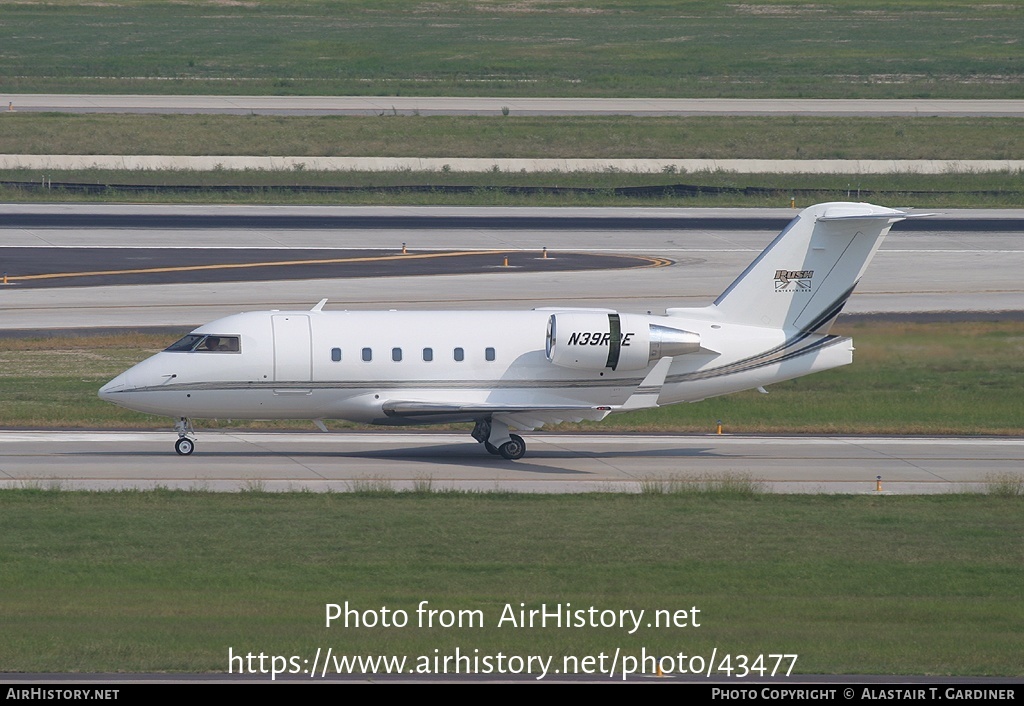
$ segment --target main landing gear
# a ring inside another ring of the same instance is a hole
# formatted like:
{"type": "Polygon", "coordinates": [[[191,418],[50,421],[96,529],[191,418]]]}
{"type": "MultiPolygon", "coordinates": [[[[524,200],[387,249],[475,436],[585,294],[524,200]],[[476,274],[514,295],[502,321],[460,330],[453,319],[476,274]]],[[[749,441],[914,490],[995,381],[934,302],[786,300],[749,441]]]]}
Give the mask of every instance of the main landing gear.
{"type": "Polygon", "coordinates": [[[485,449],[492,455],[499,455],[508,460],[517,460],[522,458],[526,451],[526,445],[521,436],[509,433],[507,425],[502,422],[491,419],[483,419],[477,421],[472,433],[473,438],[484,445],[485,449]]]}
{"type": "Polygon", "coordinates": [[[191,455],[195,448],[195,441],[189,437],[194,437],[194,430],[191,422],[188,418],[182,417],[175,424],[174,430],[178,433],[178,438],[174,445],[175,450],[178,455],[185,456],[191,455]]]}

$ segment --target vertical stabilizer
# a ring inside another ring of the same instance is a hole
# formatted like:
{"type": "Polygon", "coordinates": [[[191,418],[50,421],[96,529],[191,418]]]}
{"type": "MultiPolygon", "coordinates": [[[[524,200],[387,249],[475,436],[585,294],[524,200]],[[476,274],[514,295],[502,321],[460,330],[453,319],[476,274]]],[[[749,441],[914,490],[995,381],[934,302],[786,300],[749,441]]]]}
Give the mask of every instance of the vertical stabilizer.
{"type": "Polygon", "coordinates": [[[816,205],[803,210],[713,304],[716,319],[747,325],[825,334],[840,312],[892,224],[906,217],[904,212],[869,204],[836,202],[816,205]]]}

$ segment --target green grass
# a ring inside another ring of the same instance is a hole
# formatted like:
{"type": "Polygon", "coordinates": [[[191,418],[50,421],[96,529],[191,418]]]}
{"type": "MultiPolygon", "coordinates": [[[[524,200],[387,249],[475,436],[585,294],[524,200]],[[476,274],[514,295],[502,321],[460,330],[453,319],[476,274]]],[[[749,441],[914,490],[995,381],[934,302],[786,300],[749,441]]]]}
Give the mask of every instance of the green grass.
{"type": "Polygon", "coordinates": [[[721,419],[727,432],[813,431],[819,433],[976,434],[1024,434],[1024,399],[1015,391],[1024,371],[1024,323],[999,323],[924,324],[876,323],[837,326],[833,332],[852,336],[856,349],[854,364],[769,387],[768,396],[752,391],[707,400],[694,405],[676,405],[656,410],[630,413],[611,420],[614,425],[628,430],[667,431],[678,428],[710,432],[721,419]]]}
{"type": "Polygon", "coordinates": [[[4,595],[0,661],[5,671],[227,671],[227,650],[310,657],[318,647],[348,654],[428,655],[464,652],[587,656],[622,648],[623,654],[718,654],[796,653],[796,673],[1020,676],[1024,517],[1019,496],[856,497],[687,494],[528,496],[509,494],[308,494],[169,492],[74,493],[24,489],[0,492],[0,594],[4,595]],[[496,627],[505,605],[533,607],[569,602],[574,608],[699,610],[700,627],[637,630],[496,627]],[[325,603],[347,603],[361,610],[406,610],[413,621],[403,629],[325,627],[325,603]],[[419,601],[437,609],[482,611],[484,628],[414,628],[419,601]]]}
{"type": "MultiPolygon", "coordinates": [[[[747,474],[730,472],[723,474],[701,474],[694,477],[685,477],[676,475],[647,477],[640,480],[640,494],[692,494],[710,496],[721,498],[727,497],[748,498],[767,491],[767,484],[747,474]]],[[[1012,485],[1012,477],[1005,480],[992,481],[1001,495],[1012,495],[1004,489],[1012,485]]]]}
{"type": "Polygon", "coordinates": [[[799,206],[831,200],[867,200],[892,207],[957,208],[1019,208],[1024,202],[1024,173],[952,173],[936,175],[894,174],[865,175],[763,174],[739,174],[727,172],[701,172],[677,174],[579,173],[334,172],[188,171],[138,172],[92,170],[60,171],[0,170],[0,181],[27,182],[28,188],[0,185],[0,200],[15,202],[93,202],[303,204],[527,206],[788,207],[793,196],[799,206]],[[618,193],[614,190],[679,185],[695,186],[705,190],[693,195],[679,195],[655,189],[650,193],[618,193]],[[34,186],[45,178],[55,185],[65,182],[112,186],[95,193],[34,186]],[[157,186],[152,192],[117,187],[125,184],[157,186]],[[340,188],[344,190],[318,194],[319,187],[340,188]],[[535,190],[558,187],[547,194],[535,190]]]}
{"type": "Polygon", "coordinates": [[[707,1],[626,3],[616,0],[509,2],[449,0],[433,2],[303,0],[246,2],[121,0],[90,5],[70,0],[48,1],[4,2],[0,44],[4,49],[4,70],[0,90],[9,92],[445,95],[872,97],[938,97],[997,98],[1020,97],[1024,74],[1019,47],[1022,9],[1017,4],[864,0],[857,2],[764,2],[728,4],[707,1]]]}
{"type": "Polygon", "coordinates": [[[556,117],[402,116],[376,117],[308,117],[189,115],[50,114],[0,112],[0,154],[239,155],[532,158],[769,159],[1018,159],[1024,152],[1024,120],[1016,118],[954,118],[705,117],[561,116],[556,117]]]}
{"type": "MultiPolygon", "coordinates": [[[[561,429],[706,432],[714,430],[719,419],[729,433],[768,432],[947,434],[993,434],[1018,435],[1024,432],[1024,400],[1019,393],[1019,381],[1024,375],[1024,323],[1016,322],[914,324],[891,323],[839,324],[837,332],[853,336],[857,350],[854,364],[769,387],[769,395],[747,392],[708,400],[612,416],[602,422],[565,425],[561,429]]],[[[96,390],[115,375],[175,340],[175,334],[164,336],[147,335],[32,339],[0,339],[0,382],[6,392],[0,410],[0,427],[165,428],[170,420],[130,412],[97,399],[96,390]]],[[[309,428],[306,422],[234,423],[201,422],[201,427],[309,428]]]]}

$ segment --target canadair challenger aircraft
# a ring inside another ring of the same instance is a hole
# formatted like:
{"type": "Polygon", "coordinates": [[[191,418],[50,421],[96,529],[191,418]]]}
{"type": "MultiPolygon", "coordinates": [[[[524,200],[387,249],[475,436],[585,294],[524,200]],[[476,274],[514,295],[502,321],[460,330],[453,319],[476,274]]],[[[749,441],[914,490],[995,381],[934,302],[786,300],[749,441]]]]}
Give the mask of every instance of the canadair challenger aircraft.
{"type": "Polygon", "coordinates": [[[188,456],[194,449],[193,418],[270,419],[310,419],[325,432],[324,418],[387,425],[475,422],[472,436],[490,452],[510,460],[524,457],[524,440],[509,430],[529,430],[561,421],[599,420],[611,413],[688,402],[762,386],[852,363],[852,340],[827,334],[892,224],[909,216],[902,211],[861,203],[825,203],[804,209],[711,305],[703,308],[667,308],[665,316],[624,313],[609,309],[547,308],[524,311],[323,311],[325,299],[308,311],[244,312],[208,323],[112,380],[99,391],[100,398],[140,412],[176,417],[176,453],[188,456]]]}

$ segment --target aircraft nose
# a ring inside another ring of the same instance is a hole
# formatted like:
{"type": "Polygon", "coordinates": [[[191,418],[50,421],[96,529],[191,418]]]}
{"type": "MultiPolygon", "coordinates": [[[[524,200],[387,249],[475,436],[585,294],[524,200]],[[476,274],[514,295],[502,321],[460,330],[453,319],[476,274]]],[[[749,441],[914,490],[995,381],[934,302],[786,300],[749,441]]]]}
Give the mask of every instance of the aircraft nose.
{"type": "Polygon", "coordinates": [[[119,375],[104,385],[98,392],[98,396],[105,401],[113,401],[113,395],[119,392],[123,392],[130,389],[127,372],[119,375]]]}

